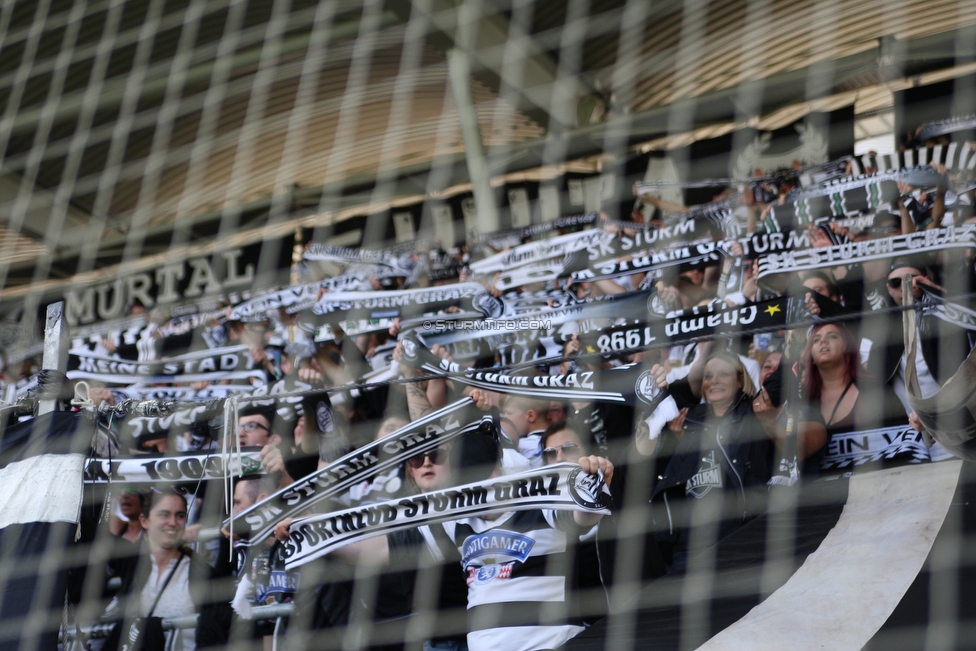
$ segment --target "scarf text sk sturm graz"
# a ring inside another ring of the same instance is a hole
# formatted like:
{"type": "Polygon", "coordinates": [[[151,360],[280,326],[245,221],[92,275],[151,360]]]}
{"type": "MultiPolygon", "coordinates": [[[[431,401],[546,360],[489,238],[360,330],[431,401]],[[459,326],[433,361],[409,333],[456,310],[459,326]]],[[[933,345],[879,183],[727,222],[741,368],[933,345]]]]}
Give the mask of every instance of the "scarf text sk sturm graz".
{"type": "MultiPolygon", "coordinates": [[[[318,471],[295,482],[234,516],[234,529],[250,531],[250,543],[263,541],[272,531],[276,523],[287,517],[294,517],[323,500],[337,496],[352,486],[370,479],[378,474],[397,467],[411,457],[438,447],[447,441],[466,434],[486,435],[494,426],[491,416],[485,416],[471,423],[465,423],[463,414],[473,402],[468,398],[464,398],[346,455],[318,471]]],[[[224,526],[229,526],[229,519],[224,526]]]]}

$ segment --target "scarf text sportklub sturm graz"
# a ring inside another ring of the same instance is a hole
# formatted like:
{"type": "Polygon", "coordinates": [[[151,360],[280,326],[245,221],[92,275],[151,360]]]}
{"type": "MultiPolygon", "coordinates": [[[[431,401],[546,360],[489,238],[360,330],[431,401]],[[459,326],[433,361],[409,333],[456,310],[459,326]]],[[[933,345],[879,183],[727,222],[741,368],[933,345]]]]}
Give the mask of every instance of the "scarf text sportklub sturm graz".
{"type": "Polygon", "coordinates": [[[285,545],[286,568],[293,569],[318,558],[339,547],[370,537],[409,528],[480,515],[499,514],[511,511],[541,509],[577,510],[606,515],[610,515],[610,494],[601,474],[586,474],[577,464],[562,463],[526,472],[367,506],[349,509],[295,521],[289,527],[290,536],[285,545]]]}

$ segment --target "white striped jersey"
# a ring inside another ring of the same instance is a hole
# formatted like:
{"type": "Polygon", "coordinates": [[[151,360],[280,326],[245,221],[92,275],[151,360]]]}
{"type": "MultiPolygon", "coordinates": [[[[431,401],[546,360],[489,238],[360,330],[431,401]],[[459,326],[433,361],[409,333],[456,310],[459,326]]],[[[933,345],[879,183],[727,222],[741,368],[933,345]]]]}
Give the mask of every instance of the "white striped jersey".
{"type": "Polygon", "coordinates": [[[574,575],[574,557],[572,549],[567,552],[567,543],[579,535],[571,512],[558,512],[551,510],[508,512],[492,522],[478,517],[444,523],[444,529],[454,540],[461,555],[468,586],[468,646],[471,651],[505,650],[510,651],[529,651],[559,647],[584,629],[569,577],[574,575]]]}

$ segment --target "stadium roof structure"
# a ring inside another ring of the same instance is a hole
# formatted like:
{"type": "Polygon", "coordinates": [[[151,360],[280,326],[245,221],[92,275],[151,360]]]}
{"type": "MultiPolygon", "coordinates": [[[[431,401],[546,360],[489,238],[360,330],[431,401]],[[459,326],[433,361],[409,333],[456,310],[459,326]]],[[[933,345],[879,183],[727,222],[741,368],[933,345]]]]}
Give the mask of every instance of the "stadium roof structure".
{"type": "MultiPolygon", "coordinates": [[[[775,130],[812,113],[853,107],[855,116],[892,111],[895,92],[958,79],[952,113],[972,113],[976,100],[976,0],[903,1],[779,0],[469,0],[18,0],[0,6],[0,312],[44,297],[197,256],[313,228],[313,241],[327,242],[343,220],[475,191],[511,180],[544,180],[569,171],[594,175],[639,152],[668,150],[745,128],[775,130]]],[[[667,579],[636,597],[623,620],[607,620],[573,641],[571,648],[694,648],[683,627],[711,648],[781,648],[803,644],[811,648],[957,648],[936,639],[943,625],[961,649],[973,620],[973,581],[959,580],[972,572],[962,545],[976,528],[973,465],[955,461],[896,468],[821,485],[798,510],[801,523],[782,558],[756,557],[757,542],[773,544],[779,521],[759,518],[716,552],[717,568],[749,566],[716,575],[710,608],[728,632],[715,637],[682,614],[683,586],[667,579]],[[855,630],[801,631],[810,603],[820,607],[815,621],[843,621],[864,600],[878,607],[855,630]],[[912,611],[920,640],[903,634],[904,611],[912,611]]],[[[368,223],[350,246],[379,245],[386,225],[368,223]]],[[[617,574],[635,573],[622,562],[617,574]]]]}
{"type": "Polygon", "coordinates": [[[472,187],[460,115],[451,83],[449,52],[461,53],[485,153],[489,182],[511,175],[540,176],[549,168],[575,164],[591,171],[639,146],[664,147],[750,125],[773,129],[809,112],[856,104],[860,113],[882,108],[891,101],[891,91],[976,71],[976,13],[969,2],[710,2],[576,1],[455,3],[442,0],[239,2],[226,0],[30,1],[7,3],[0,14],[0,138],[3,146],[0,192],[2,298],[18,298],[41,288],[61,286],[78,274],[103,278],[120,272],[118,265],[154,255],[176,256],[183,246],[230,235],[258,240],[267,224],[329,224],[346,216],[472,187]]]}

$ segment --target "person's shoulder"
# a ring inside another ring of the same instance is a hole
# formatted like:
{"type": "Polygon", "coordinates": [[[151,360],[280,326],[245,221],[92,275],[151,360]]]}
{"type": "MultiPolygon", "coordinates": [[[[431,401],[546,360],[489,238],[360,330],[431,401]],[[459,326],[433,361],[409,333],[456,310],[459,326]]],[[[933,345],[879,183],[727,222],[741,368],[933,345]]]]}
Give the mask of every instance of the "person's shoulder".
{"type": "Polygon", "coordinates": [[[194,580],[209,580],[218,576],[220,571],[210,564],[207,557],[185,544],[182,550],[184,560],[181,562],[189,562],[190,577],[194,580]]]}

